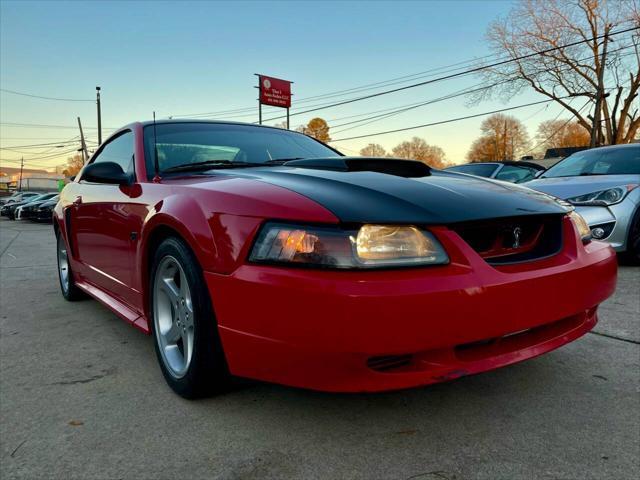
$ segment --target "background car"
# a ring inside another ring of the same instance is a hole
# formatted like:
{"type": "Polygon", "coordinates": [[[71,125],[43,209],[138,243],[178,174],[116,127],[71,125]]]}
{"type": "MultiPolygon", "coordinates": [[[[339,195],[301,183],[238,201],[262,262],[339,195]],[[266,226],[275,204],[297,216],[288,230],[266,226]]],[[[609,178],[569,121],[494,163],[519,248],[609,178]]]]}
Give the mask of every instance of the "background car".
{"type": "Polygon", "coordinates": [[[21,201],[9,203],[5,205],[0,208],[0,215],[5,216],[12,220],[15,220],[15,215],[18,208],[28,204],[32,202],[37,201],[41,199],[48,199],[55,195],[55,192],[47,192],[49,193],[37,194],[31,195],[21,201]]]}
{"type": "Polygon", "coordinates": [[[444,168],[444,170],[452,171],[505,181],[513,183],[523,183],[531,180],[545,171],[545,168],[537,164],[523,161],[505,161],[501,162],[476,162],[444,168]]]}
{"type": "Polygon", "coordinates": [[[0,205],[6,205],[6,204],[19,202],[27,199],[30,197],[34,197],[39,194],[35,192],[14,192],[13,194],[7,197],[0,199],[0,205]]]}
{"type": "Polygon", "coordinates": [[[576,153],[568,157],[543,173],[541,177],[528,183],[527,187],[550,194],[572,203],[589,224],[593,238],[608,241],[617,252],[629,252],[629,256],[635,261],[640,261],[640,187],[640,144],[629,144],[597,148],[576,153]]]}
{"type": "Polygon", "coordinates": [[[50,200],[57,200],[59,197],[58,193],[53,192],[39,196],[35,199],[17,208],[15,214],[15,219],[25,219],[30,218],[41,204],[50,200]]]}
{"type": "Polygon", "coordinates": [[[59,199],[59,195],[51,199],[44,202],[39,205],[35,210],[30,219],[35,221],[42,222],[52,222],[52,217],[53,211],[59,199]]]}

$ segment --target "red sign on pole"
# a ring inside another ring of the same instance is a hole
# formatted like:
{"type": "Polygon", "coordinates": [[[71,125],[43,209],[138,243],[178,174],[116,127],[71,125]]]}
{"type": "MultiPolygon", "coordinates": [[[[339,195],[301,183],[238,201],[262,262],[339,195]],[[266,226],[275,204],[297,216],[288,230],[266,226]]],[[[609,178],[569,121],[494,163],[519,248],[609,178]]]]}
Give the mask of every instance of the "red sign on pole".
{"type": "Polygon", "coordinates": [[[284,80],[260,75],[260,104],[286,108],[291,108],[291,82],[284,80]]]}

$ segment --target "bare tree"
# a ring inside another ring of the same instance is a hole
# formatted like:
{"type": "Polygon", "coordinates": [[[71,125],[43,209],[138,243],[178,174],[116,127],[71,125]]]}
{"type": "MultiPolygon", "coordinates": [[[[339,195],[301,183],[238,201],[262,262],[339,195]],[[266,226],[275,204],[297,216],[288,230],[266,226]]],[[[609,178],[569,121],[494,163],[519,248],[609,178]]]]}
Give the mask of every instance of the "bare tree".
{"type": "Polygon", "coordinates": [[[526,151],[529,146],[529,140],[526,128],[519,120],[514,117],[501,114],[494,114],[484,120],[481,125],[482,136],[473,143],[467,155],[467,159],[471,161],[492,161],[513,160],[517,158],[526,151]]]}
{"type": "Polygon", "coordinates": [[[515,61],[483,71],[485,78],[493,84],[497,80],[511,80],[486,91],[483,98],[495,95],[508,99],[527,89],[532,89],[563,106],[583,128],[591,132],[596,144],[609,144],[628,143],[634,139],[640,127],[637,98],[640,87],[640,58],[638,30],[617,36],[615,32],[640,26],[640,15],[637,0],[521,0],[506,17],[491,24],[487,34],[492,50],[502,58],[511,59],[515,61]],[[547,51],[572,43],[582,41],[578,45],[547,51]],[[585,104],[581,107],[572,103],[581,97],[585,104]],[[588,104],[591,114],[581,112],[588,104]]]}
{"type": "Polygon", "coordinates": [[[442,168],[446,166],[445,153],[440,147],[429,145],[425,140],[418,137],[414,137],[409,141],[405,141],[396,146],[392,151],[392,156],[398,158],[417,160],[421,161],[435,168],[442,168]]]}
{"type": "Polygon", "coordinates": [[[536,140],[537,144],[536,151],[543,154],[548,148],[559,148],[589,146],[590,142],[590,132],[577,122],[573,121],[553,120],[548,120],[539,124],[537,131],[536,140]]]}
{"type": "Polygon", "coordinates": [[[365,147],[360,150],[360,155],[368,157],[383,157],[387,154],[385,149],[381,145],[373,143],[370,143],[365,147]]]}

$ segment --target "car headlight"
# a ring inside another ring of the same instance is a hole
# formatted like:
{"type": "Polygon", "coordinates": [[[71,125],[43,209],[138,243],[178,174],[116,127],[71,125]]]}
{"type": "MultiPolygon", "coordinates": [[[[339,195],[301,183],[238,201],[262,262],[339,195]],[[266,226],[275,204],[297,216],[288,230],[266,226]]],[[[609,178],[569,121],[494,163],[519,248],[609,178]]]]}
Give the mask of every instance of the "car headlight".
{"type": "Polygon", "coordinates": [[[587,241],[591,239],[591,231],[589,226],[584,218],[578,213],[574,210],[567,214],[573,222],[577,229],[580,236],[583,241],[587,241]]]}
{"type": "Polygon", "coordinates": [[[608,206],[621,202],[629,192],[639,185],[627,185],[598,191],[566,199],[572,204],[577,205],[608,206]]]}
{"type": "Polygon", "coordinates": [[[365,268],[445,264],[449,262],[449,258],[441,245],[430,232],[411,226],[364,225],[357,229],[343,229],[336,227],[323,227],[268,223],[260,231],[249,257],[249,261],[267,263],[281,263],[330,268],[365,268]]]}

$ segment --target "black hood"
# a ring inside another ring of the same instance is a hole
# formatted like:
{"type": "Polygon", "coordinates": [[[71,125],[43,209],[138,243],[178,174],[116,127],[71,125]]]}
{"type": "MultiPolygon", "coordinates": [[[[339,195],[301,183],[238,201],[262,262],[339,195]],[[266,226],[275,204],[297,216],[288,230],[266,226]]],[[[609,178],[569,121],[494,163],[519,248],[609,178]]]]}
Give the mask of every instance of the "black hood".
{"type": "Polygon", "coordinates": [[[517,185],[485,179],[468,175],[430,169],[420,162],[404,161],[392,159],[356,159],[341,157],[337,158],[302,160],[288,163],[282,166],[262,167],[239,170],[218,170],[215,175],[228,175],[239,176],[283,187],[310,198],[332,212],[344,223],[395,223],[418,224],[446,224],[492,218],[509,217],[537,214],[562,214],[569,211],[548,195],[517,185]],[[389,166],[385,171],[385,163],[389,166]]]}

